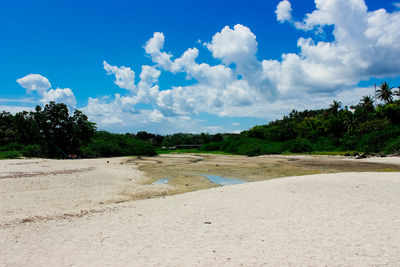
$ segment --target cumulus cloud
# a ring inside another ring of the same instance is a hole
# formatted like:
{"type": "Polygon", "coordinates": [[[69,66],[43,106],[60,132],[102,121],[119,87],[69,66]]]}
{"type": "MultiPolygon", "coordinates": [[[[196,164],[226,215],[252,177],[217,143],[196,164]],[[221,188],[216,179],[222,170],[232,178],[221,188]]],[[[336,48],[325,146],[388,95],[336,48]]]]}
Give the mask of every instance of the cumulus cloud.
{"type": "MultiPolygon", "coordinates": [[[[221,112],[228,106],[234,106],[238,107],[250,105],[256,100],[260,98],[266,100],[264,96],[273,97],[275,94],[275,88],[271,87],[269,81],[264,78],[262,64],[256,58],[257,44],[255,35],[245,26],[238,24],[232,28],[225,27],[219,32],[214,35],[210,43],[206,43],[206,47],[211,51],[214,58],[221,59],[221,64],[212,66],[206,63],[197,63],[196,60],[200,51],[196,48],[189,48],[178,58],[172,60],[173,56],[169,54],[169,64],[159,64],[159,61],[153,56],[155,62],[164,70],[174,72],[183,72],[187,74],[188,79],[193,79],[198,82],[191,86],[179,87],[172,87],[171,89],[160,91],[156,102],[159,109],[165,116],[186,115],[197,114],[200,112],[207,112],[217,114],[221,112]],[[234,63],[235,67],[229,66],[234,63]]],[[[154,45],[156,34],[147,44],[151,44],[152,49],[148,49],[145,51],[155,54],[166,53],[161,51],[162,45],[154,45]]]]}
{"type": "Polygon", "coordinates": [[[162,49],[164,45],[165,37],[163,33],[159,32],[154,32],[153,37],[149,39],[146,43],[144,47],[147,54],[151,56],[153,62],[157,63],[162,69],[167,70],[174,72],[175,72],[180,68],[171,61],[172,55],[166,52],[162,52],[161,49],[162,49]]]}
{"type": "Polygon", "coordinates": [[[36,91],[40,94],[41,94],[51,88],[51,85],[48,79],[38,74],[30,74],[26,76],[19,79],[17,79],[17,83],[19,83],[22,87],[26,89],[28,93],[35,91],[36,91]]]}
{"type": "MultiPolygon", "coordinates": [[[[118,126],[123,127],[134,122],[138,125],[144,125],[142,124],[137,124],[138,118],[142,119],[141,111],[136,109],[135,105],[139,103],[148,103],[150,104],[155,102],[159,93],[158,79],[161,73],[160,71],[153,66],[143,65],[139,76],[140,80],[136,85],[135,82],[135,73],[128,67],[121,67],[113,66],[104,61],[104,68],[107,72],[107,74],[114,74],[116,78],[115,83],[117,85],[121,88],[128,89],[127,94],[116,94],[112,97],[108,96],[93,98],[90,97],[87,106],[81,109],[89,116],[89,118],[99,123],[100,127],[118,126]]],[[[159,122],[163,120],[163,115],[156,109],[150,113],[146,113],[146,117],[148,121],[159,122]]],[[[153,50],[157,48],[157,45],[153,44],[153,50]]]]}
{"type": "Polygon", "coordinates": [[[389,12],[383,9],[369,11],[363,0],[315,0],[316,8],[299,21],[292,18],[292,7],[288,0],[279,2],[275,11],[278,22],[288,22],[299,30],[323,33],[327,25],[333,27],[333,40],[329,42],[314,38],[300,37],[297,43],[298,53],[284,53],[280,60],[262,59],[257,58],[258,43],[255,34],[246,26],[239,24],[232,27],[226,26],[212,36],[211,40],[203,44],[220,63],[213,65],[198,61],[200,51],[196,47],[188,48],[179,58],[164,50],[165,35],[157,31],[144,45],[145,53],[153,60],[154,66],[142,66],[139,83],[135,84],[133,71],[129,68],[112,66],[105,62],[104,66],[108,73],[117,75],[115,84],[130,91],[124,96],[117,95],[113,98],[90,99],[86,110],[94,116],[98,116],[99,121],[105,118],[120,118],[123,125],[131,121],[149,122],[166,127],[172,123],[181,123],[187,127],[194,127],[185,120],[203,112],[224,116],[249,116],[273,119],[294,109],[317,108],[327,107],[335,98],[345,103],[349,99],[353,105],[363,96],[370,93],[370,88],[360,88],[356,86],[362,80],[400,76],[400,11],[389,12]],[[188,86],[173,86],[169,88],[159,88],[158,80],[163,70],[172,74],[183,73],[194,83],[188,86]],[[134,108],[138,103],[146,103],[150,106],[147,110],[134,108]]]}
{"type": "Polygon", "coordinates": [[[220,32],[215,34],[212,39],[211,43],[207,43],[207,48],[211,51],[214,58],[221,59],[224,64],[228,65],[234,63],[240,63],[244,61],[248,61],[253,59],[257,51],[257,47],[256,36],[251,32],[249,28],[239,24],[237,24],[232,29],[226,25],[220,32]]]}
{"type": "Polygon", "coordinates": [[[275,61],[267,61],[263,63],[269,70],[267,74],[271,79],[282,80],[277,85],[281,92],[289,92],[294,86],[300,90],[313,91],[324,91],[331,92],[338,88],[357,84],[361,80],[367,80],[372,77],[382,78],[399,75],[400,71],[400,58],[394,55],[400,54],[400,33],[399,29],[400,21],[400,12],[387,13],[384,9],[369,11],[363,0],[354,0],[350,1],[340,0],[316,0],[316,10],[306,15],[303,21],[293,23],[296,27],[307,31],[317,29],[322,30],[324,26],[330,25],[334,27],[333,33],[334,41],[330,42],[316,42],[310,38],[300,38],[298,42],[300,54],[284,54],[281,62],[275,61]]]}
{"type": "Polygon", "coordinates": [[[62,103],[66,104],[68,107],[73,108],[76,104],[76,100],[74,94],[70,88],[61,89],[61,88],[54,89],[50,89],[51,85],[48,79],[42,75],[36,74],[30,74],[17,80],[17,84],[18,82],[22,87],[26,89],[29,94],[35,91],[42,97],[39,101],[45,104],[51,101],[62,103]]]}
{"type": "Polygon", "coordinates": [[[159,91],[159,86],[157,85],[158,79],[161,73],[161,72],[154,67],[145,65],[144,66],[143,64],[142,69],[140,76],[140,81],[138,84],[138,92],[137,94],[138,102],[146,102],[144,103],[152,102],[157,98],[159,91]]]}
{"type": "Polygon", "coordinates": [[[41,100],[43,103],[47,103],[51,101],[53,101],[59,103],[63,103],[67,105],[67,106],[74,107],[76,104],[76,100],[74,95],[71,89],[70,88],[60,89],[62,88],[59,88],[55,89],[51,89],[48,91],[43,93],[43,99],[41,100]]]}
{"type": "Polygon", "coordinates": [[[282,23],[286,21],[291,21],[292,19],[292,14],[291,16],[292,9],[290,1],[284,0],[278,4],[276,9],[275,12],[277,16],[277,20],[282,23]]]}
{"type": "Polygon", "coordinates": [[[108,75],[115,75],[115,84],[121,88],[129,90],[133,92],[137,91],[136,90],[135,81],[135,75],[134,71],[131,70],[131,68],[123,66],[122,67],[118,67],[110,65],[105,61],[103,63],[104,68],[107,72],[108,75]]]}

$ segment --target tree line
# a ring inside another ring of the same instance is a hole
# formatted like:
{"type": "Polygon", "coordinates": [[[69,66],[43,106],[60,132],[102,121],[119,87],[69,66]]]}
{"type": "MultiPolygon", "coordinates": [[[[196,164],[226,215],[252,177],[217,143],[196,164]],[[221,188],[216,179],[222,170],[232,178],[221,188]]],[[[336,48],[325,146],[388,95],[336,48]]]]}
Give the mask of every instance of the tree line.
{"type": "Polygon", "coordinates": [[[382,100],[382,104],[377,104],[372,96],[364,96],[357,105],[342,108],[342,102],[335,101],[326,109],[298,111],[294,110],[288,115],[264,125],[256,126],[236,136],[225,139],[220,142],[215,142],[204,146],[203,150],[217,150],[231,153],[247,155],[274,154],[288,152],[300,153],[316,151],[352,151],[356,150],[361,152],[389,154],[400,153],[400,89],[391,88],[385,81],[380,86],[376,92],[376,100],[382,100]]]}
{"type": "Polygon", "coordinates": [[[43,107],[37,106],[35,110],[30,112],[26,111],[20,112],[14,115],[4,111],[0,113],[0,158],[13,158],[22,156],[31,157],[62,158],[91,157],[103,157],[133,155],[156,155],[154,147],[149,143],[135,138],[128,134],[116,134],[103,131],[97,131],[95,123],[89,121],[87,116],[77,109],[70,115],[67,106],[62,103],[51,102],[43,107]]]}
{"type": "Polygon", "coordinates": [[[288,152],[300,153],[316,151],[345,151],[356,150],[362,152],[391,154],[400,152],[400,89],[391,88],[385,81],[378,87],[376,99],[371,96],[364,96],[357,105],[343,107],[341,102],[335,101],[326,109],[298,111],[294,110],[282,118],[271,122],[265,125],[256,126],[239,134],[202,134],[179,133],[168,135],[153,134],[143,131],[135,133],[118,134],[105,131],[98,131],[95,123],[89,121],[87,116],[77,109],[70,115],[66,104],[51,102],[43,107],[37,106],[34,111],[25,111],[13,114],[4,111],[0,113],[0,158],[11,158],[23,156],[32,157],[64,158],[87,157],[103,157],[133,155],[155,155],[158,148],[167,150],[180,145],[201,145],[199,151],[221,151],[229,153],[247,155],[273,154],[288,152]],[[376,101],[381,99],[382,103],[377,105],[376,101]]]}

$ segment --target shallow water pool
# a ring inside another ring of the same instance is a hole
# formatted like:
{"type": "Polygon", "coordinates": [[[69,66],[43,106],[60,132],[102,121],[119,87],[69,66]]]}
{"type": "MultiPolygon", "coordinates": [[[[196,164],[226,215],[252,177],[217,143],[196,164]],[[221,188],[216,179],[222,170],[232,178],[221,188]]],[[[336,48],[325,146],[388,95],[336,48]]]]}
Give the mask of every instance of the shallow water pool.
{"type": "Polygon", "coordinates": [[[162,178],[152,183],[153,185],[162,184],[166,184],[169,180],[169,178],[162,178]]]}
{"type": "Polygon", "coordinates": [[[238,179],[230,178],[223,177],[215,175],[202,174],[202,176],[206,177],[208,179],[213,183],[215,183],[224,186],[238,184],[245,183],[248,181],[238,179]]]}

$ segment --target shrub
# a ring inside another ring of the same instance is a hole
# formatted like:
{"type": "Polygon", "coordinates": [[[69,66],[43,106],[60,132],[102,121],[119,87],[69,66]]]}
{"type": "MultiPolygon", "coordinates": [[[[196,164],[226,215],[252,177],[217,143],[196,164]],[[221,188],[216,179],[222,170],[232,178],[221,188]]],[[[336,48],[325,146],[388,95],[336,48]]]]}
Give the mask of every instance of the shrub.
{"type": "Polygon", "coordinates": [[[219,142],[213,142],[206,144],[201,147],[201,150],[210,151],[217,151],[221,149],[221,141],[219,142]]]}
{"type": "Polygon", "coordinates": [[[13,159],[21,157],[21,155],[19,151],[12,150],[10,151],[4,151],[0,152],[0,159],[13,159]]]}
{"type": "Polygon", "coordinates": [[[356,147],[357,150],[368,152],[381,152],[385,147],[387,142],[395,136],[399,136],[400,134],[400,127],[391,125],[381,130],[373,131],[369,133],[362,136],[361,137],[356,147]]]}
{"type": "Polygon", "coordinates": [[[312,147],[311,142],[306,139],[300,138],[292,140],[291,140],[286,143],[285,150],[295,153],[310,152],[312,151],[312,147]]]}
{"type": "Polygon", "coordinates": [[[110,133],[106,132],[97,132],[95,136],[90,143],[84,146],[80,147],[80,151],[83,157],[105,157],[122,156],[135,155],[152,156],[156,154],[154,147],[149,143],[145,141],[138,140],[129,135],[115,134],[110,133]]]}
{"type": "Polygon", "coordinates": [[[28,145],[24,147],[21,152],[22,152],[22,155],[26,157],[44,157],[46,156],[46,152],[43,149],[43,148],[38,145],[28,145]]]}
{"type": "Polygon", "coordinates": [[[395,154],[400,153],[400,137],[398,137],[390,140],[384,148],[383,151],[383,153],[388,154],[395,154]]]}

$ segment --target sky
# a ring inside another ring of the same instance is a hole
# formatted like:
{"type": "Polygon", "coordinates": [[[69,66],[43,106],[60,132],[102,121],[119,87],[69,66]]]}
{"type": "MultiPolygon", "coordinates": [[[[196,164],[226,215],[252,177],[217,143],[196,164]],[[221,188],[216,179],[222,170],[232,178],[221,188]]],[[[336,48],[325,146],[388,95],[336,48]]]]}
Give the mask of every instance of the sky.
{"type": "Polygon", "coordinates": [[[135,1],[123,0],[103,1],[61,0],[40,1],[0,0],[0,109],[14,113],[53,101],[65,103],[71,111],[78,108],[97,124],[98,129],[122,133],[144,131],[165,134],[181,132],[200,133],[237,132],[278,119],[292,110],[327,108],[334,99],[345,105],[357,104],[363,95],[374,95],[374,85],[387,81],[392,88],[400,85],[400,1],[378,0],[271,0],[135,1]]]}

